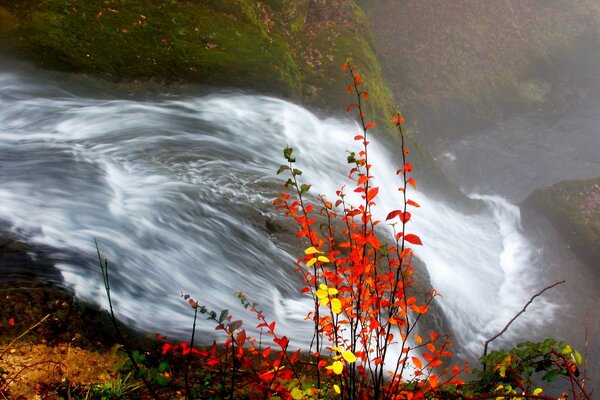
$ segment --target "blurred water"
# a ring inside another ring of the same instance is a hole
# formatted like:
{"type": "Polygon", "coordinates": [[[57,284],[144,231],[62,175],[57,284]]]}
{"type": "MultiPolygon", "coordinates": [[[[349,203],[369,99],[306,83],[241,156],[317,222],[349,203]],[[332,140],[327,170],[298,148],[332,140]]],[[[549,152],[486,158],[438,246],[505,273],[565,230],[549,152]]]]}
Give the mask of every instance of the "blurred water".
{"type": "MultiPolygon", "coordinates": [[[[311,302],[298,292],[302,282],[293,269],[304,244],[293,240],[282,244],[267,227],[268,220],[285,227],[286,221],[270,205],[285,179],[274,173],[283,161],[282,150],[287,144],[295,148],[304,180],[313,184],[312,192],[330,196],[347,181],[346,150],[357,150],[353,138],[358,128],[352,121],[320,118],[297,105],[275,98],[235,94],[221,94],[199,97],[169,96],[146,100],[74,95],[60,84],[8,72],[0,72],[0,220],[8,223],[8,230],[29,242],[54,248],[53,256],[65,280],[81,299],[106,305],[93,242],[95,237],[111,263],[114,303],[119,317],[143,330],[156,331],[175,337],[189,334],[192,312],[178,296],[182,290],[213,309],[227,308],[237,317],[253,321],[232,293],[242,291],[263,307],[267,317],[277,321],[281,330],[299,342],[310,341],[311,324],[303,321],[311,302]]],[[[546,279],[540,273],[539,252],[522,233],[518,208],[499,197],[479,196],[489,211],[466,215],[449,205],[415,192],[413,198],[423,206],[415,211],[409,228],[421,237],[425,245],[414,250],[426,265],[433,285],[443,295],[438,302],[449,320],[458,345],[469,352],[480,352],[484,341],[504,326],[546,279]]],[[[396,160],[386,148],[373,141],[369,160],[375,165],[374,174],[381,188],[378,201],[380,219],[400,204],[396,160]]],[[[534,304],[536,320],[551,323],[558,306],[542,298],[534,304]]],[[[199,324],[208,341],[215,332],[210,324],[199,324]]],[[[504,338],[523,336],[525,328],[514,328],[504,338]]]]}

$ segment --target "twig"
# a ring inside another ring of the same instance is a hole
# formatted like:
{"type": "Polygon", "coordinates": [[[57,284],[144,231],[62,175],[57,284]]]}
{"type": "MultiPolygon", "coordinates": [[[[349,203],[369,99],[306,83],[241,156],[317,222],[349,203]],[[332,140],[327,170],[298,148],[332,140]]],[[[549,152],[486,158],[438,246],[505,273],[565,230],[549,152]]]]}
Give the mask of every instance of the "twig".
{"type": "Polygon", "coordinates": [[[191,362],[191,358],[193,351],[196,327],[198,308],[198,303],[194,301],[194,311],[193,326],[190,343],[190,351],[188,354],[184,372],[184,383],[186,391],[185,396],[186,400],[190,398],[190,389],[189,385],[188,376],[189,369],[191,362]]]}
{"type": "Polygon", "coordinates": [[[39,321],[30,327],[24,332],[8,344],[8,345],[0,355],[0,361],[6,353],[12,346],[15,343],[20,339],[38,326],[51,316],[51,314],[48,314],[39,321]]]}
{"type": "Polygon", "coordinates": [[[581,382],[581,387],[584,388],[587,380],[588,355],[589,347],[588,349],[589,331],[589,313],[586,313],[585,337],[584,351],[583,368],[583,376],[581,382]]]}
{"type": "Polygon", "coordinates": [[[17,378],[21,373],[36,366],[46,364],[52,364],[58,367],[58,366],[62,366],[66,368],[66,366],[64,363],[57,361],[50,360],[46,360],[44,361],[39,361],[21,368],[11,379],[4,383],[1,387],[3,387],[8,388],[17,378]]]}
{"type": "MultiPolygon", "coordinates": [[[[496,339],[506,332],[511,324],[521,315],[525,312],[527,307],[538,297],[540,296],[546,291],[565,282],[564,280],[557,282],[544,288],[539,292],[533,296],[531,298],[519,312],[508,322],[500,332],[491,338],[485,341],[484,347],[484,351],[483,356],[486,357],[489,343],[496,339]]],[[[486,363],[483,363],[483,370],[485,371],[486,367],[486,363]]]]}
{"type": "Polygon", "coordinates": [[[160,400],[158,395],[147,380],[145,375],[142,372],[132,353],[126,345],[125,341],[113,312],[112,302],[110,292],[110,288],[108,266],[108,261],[106,258],[102,259],[97,240],[95,239],[95,243],[100,266],[102,272],[105,289],[109,305],[109,315],[115,331],[119,340],[123,346],[123,348],[132,364],[136,372],[151,395],[154,400],[160,400]]]}

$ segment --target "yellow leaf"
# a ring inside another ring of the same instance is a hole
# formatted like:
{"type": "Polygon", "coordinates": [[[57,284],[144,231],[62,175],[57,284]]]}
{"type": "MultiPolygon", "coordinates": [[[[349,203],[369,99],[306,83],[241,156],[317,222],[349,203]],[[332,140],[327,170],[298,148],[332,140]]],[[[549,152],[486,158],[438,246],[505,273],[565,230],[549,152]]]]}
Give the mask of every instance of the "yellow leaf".
{"type": "Polygon", "coordinates": [[[309,260],[306,264],[307,267],[311,267],[312,266],[316,263],[317,259],[318,258],[313,258],[309,260]]]}
{"type": "Polygon", "coordinates": [[[335,298],[331,300],[331,309],[334,314],[340,314],[342,310],[342,305],[340,300],[336,298],[335,298]]]}
{"type": "Polygon", "coordinates": [[[333,372],[338,375],[340,375],[343,371],[343,363],[340,361],[335,361],[332,365],[333,372]]]}
{"type": "Polygon", "coordinates": [[[337,394],[341,394],[341,390],[339,386],[336,384],[333,385],[334,390],[337,394]]]}
{"type": "Polygon", "coordinates": [[[533,395],[538,395],[542,393],[543,391],[543,389],[541,388],[537,388],[533,391],[533,395]]]}
{"type": "Polygon", "coordinates": [[[305,254],[310,255],[308,254],[313,254],[318,253],[322,254],[323,252],[320,251],[315,248],[316,247],[311,246],[305,250],[305,254]]]}
{"type": "Polygon", "coordinates": [[[330,261],[327,257],[323,256],[319,256],[318,259],[320,261],[326,263],[330,262],[330,261]]]}
{"type": "Polygon", "coordinates": [[[300,400],[304,398],[304,395],[302,390],[296,387],[295,387],[291,390],[290,394],[293,400],[300,400]]]}
{"type": "Polygon", "coordinates": [[[343,352],[342,351],[342,356],[348,363],[352,363],[356,362],[357,358],[356,357],[351,351],[347,350],[343,352]]]}

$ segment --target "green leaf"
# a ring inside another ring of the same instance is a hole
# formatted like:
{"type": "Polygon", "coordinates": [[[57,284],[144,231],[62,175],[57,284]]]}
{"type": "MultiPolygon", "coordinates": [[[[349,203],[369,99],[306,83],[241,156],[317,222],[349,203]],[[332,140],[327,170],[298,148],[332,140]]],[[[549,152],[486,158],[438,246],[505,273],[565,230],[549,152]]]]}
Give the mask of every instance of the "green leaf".
{"type": "Polygon", "coordinates": [[[161,375],[157,375],[155,378],[155,382],[160,386],[164,386],[167,384],[167,380],[165,376],[161,375]]]}
{"type": "Polygon", "coordinates": [[[157,370],[161,373],[165,372],[169,369],[169,365],[168,363],[163,361],[163,362],[160,363],[157,370]]]}
{"type": "Polygon", "coordinates": [[[298,169],[293,169],[292,173],[294,176],[298,176],[302,175],[302,171],[298,169]]]}
{"type": "Polygon", "coordinates": [[[356,154],[353,152],[351,152],[347,157],[347,162],[350,163],[356,163],[356,154]]]}
{"type": "Polygon", "coordinates": [[[548,372],[541,378],[544,380],[548,382],[554,382],[556,379],[559,372],[559,370],[553,370],[548,372]]]}
{"type": "Polygon", "coordinates": [[[309,184],[302,184],[300,188],[300,194],[303,194],[309,191],[311,187],[311,185],[309,184]]]}
{"type": "Polygon", "coordinates": [[[222,310],[218,320],[219,323],[221,323],[227,318],[228,314],[228,310],[227,309],[223,309],[225,310],[222,310]]]}
{"type": "Polygon", "coordinates": [[[583,359],[581,355],[578,351],[575,350],[573,354],[574,354],[575,362],[579,365],[581,365],[583,361],[583,359]]]}
{"type": "Polygon", "coordinates": [[[292,163],[296,161],[294,157],[292,157],[293,150],[292,148],[288,146],[283,151],[284,157],[288,162],[292,163]]]}
{"type": "Polygon", "coordinates": [[[281,165],[277,171],[277,175],[278,175],[287,170],[290,170],[290,167],[285,165],[281,165]]]}

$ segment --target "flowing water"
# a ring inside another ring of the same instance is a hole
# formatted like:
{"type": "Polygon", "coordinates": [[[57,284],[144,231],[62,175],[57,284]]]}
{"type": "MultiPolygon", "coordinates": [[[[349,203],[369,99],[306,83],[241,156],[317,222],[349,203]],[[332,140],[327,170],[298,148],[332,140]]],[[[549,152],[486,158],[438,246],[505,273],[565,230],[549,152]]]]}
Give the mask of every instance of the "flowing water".
{"type": "MultiPolygon", "coordinates": [[[[288,227],[289,223],[270,205],[286,178],[274,174],[283,161],[282,150],[287,144],[295,148],[303,179],[313,184],[311,192],[333,196],[335,190],[347,182],[346,150],[356,150],[356,124],[349,120],[323,119],[292,103],[270,97],[225,93],[203,96],[156,96],[152,99],[132,100],[125,93],[107,96],[69,92],[68,84],[12,72],[0,72],[0,219],[8,231],[33,244],[52,249],[51,255],[65,282],[82,299],[107,306],[95,253],[94,238],[109,261],[115,307],[119,317],[143,330],[186,338],[190,330],[192,312],[179,295],[187,292],[212,309],[228,308],[235,316],[251,322],[253,317],[243,309],[233,293],[240,290],[262,306],[268,318],[278,321],[279,329],[300,342],[309,340],[310,324],[303,320],[311,302],[297,291],[303,286],[295,270],[295,259],[301,255],[303,244],[293,238],[283,242],[268,226],[288,227]]],[[[519,209],[497,196],[479,196],[487,211],[468,215],[444,203],[415,192],[413,198],[421,204],[409,226],[425,242],[415,253],[425,263],[433,286],[443,295],[438,301],[460,346],[468,351],[480,352],[483,341],[498,331],[545,282],[537,248],[521,232],[519,209]]],[[[377,184],[382,187],[377,201],[380,219],[399,205],[398,179],[394,172],[399,161],[375,141],[370,152],[377,184]]],[[[534,306],[536,320],[551,324],[560,307],[550,300],[541,298],[534,306]]],[[[506,340],[527,336],[528,315],[506,335],[506,340]]],[[[206,341],[214,334],[213,325],[200,323],[206,341]]]]}

